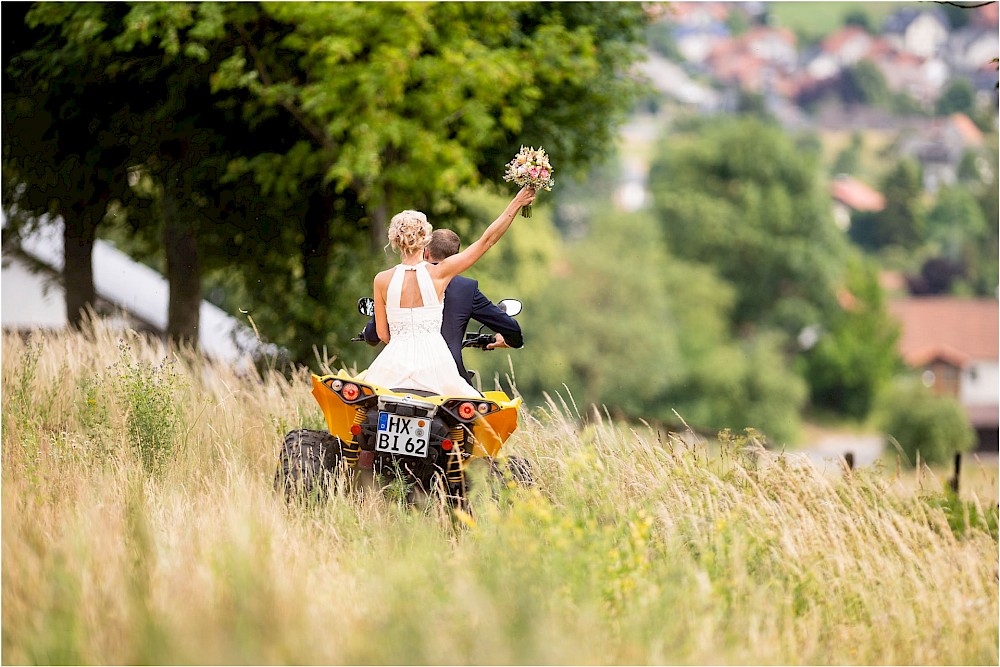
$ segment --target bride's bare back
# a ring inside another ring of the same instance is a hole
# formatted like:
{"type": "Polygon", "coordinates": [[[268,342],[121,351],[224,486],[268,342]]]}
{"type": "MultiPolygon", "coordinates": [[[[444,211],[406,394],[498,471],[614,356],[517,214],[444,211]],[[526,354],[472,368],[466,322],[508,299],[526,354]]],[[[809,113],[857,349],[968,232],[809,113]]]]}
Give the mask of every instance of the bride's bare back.
{"type": "MultiPolygon", "coordinates": [[[[421,295],[415,271],[405,271],[403,276],[399,308],[414,308],[426,306],[421,295]]],[[[388,287],[395,272],[395,267],[379,273],[375,280],[375,292],[384,301],[388,291],[388,287]]],[[[433,281],[439,302],[443,301],[443,294],[447,284],[440,288],[438,279],[433,281]]],[[[433,269],[432,265],[428,265],[427,269],[433,269]]]]}
{"type": "MultiPolygon", "coordinates": [[[[400,300],[400,308],[414,308],[428,305],[423,302],[415,271],[406,271],[404,274],[400,300]]],[[[443,301],[443,290],[437,294],[439,302],[443,301]]],[[[437,291],[437,283],[435,280],[435,288],[437,291]]]]}

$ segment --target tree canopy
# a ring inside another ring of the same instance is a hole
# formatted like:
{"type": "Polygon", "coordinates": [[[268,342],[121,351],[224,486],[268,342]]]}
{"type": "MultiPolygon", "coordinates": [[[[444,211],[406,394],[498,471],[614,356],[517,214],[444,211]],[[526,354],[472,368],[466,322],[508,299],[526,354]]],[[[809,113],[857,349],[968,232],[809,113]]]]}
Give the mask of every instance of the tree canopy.
{"type": "Polygon", "coordinates": [[[738,328],[752,325],[774,327],[793,337],[804,327],[822,320],[835,309],[835,290],[842,278],[847,244],[833,223],[829,197],[822,187],[817,157],[799,149],[792,139],[776,126],[754,118],[721,119],[696,125],[691,132],[672,134],[664,140],[650,170],[650,184],[656,213],[672,255],[707,264],[736,289],[731,323],[738,328]]]}
{"type": "Polygon", "coordinates": [[[841,307],[822,329],[817,332],[817,341],[804,352],[800,359],[804,375],[809,383],[811,404],[859,420],[866,418],[887,381],[903,367],[897,349],[899,326],[887,311],[874,262],[855,255],[848,265],[847,280],[841,295],[841,307]]]}
{"type": "MultiPolygon", "coordinates": [[[[581,3],[37,3],[4,15],[28,26],[5,61],[5,77],[19,85],[4,88],[4,160],[14,178],[4,186],[33,193],[49,174],[68,173],[67,162],[78,161],[80,178],[104,205],[91,216],[91,238],[111,199],[122,201],[120,238],[161,239],[169,275],[174,257],[171,298],[198,303],[202,276],[225,305],[251,311],[265,336],[292,349],[296,359],[307,360],[312,345],[336,347],[343,339],[335,331],[377,263],[370,249],[381,248],[387,218],[399,208],[420,208],[435,216],[454,213],[460,187],[498,180],[503,165],[521,143],[544,145],[565,174],[583,168],[608,149],[639,85],[627,74],[647,19],[641,5],[581,3]],[[18,130],[29,119],[40,139],[54,131],[88,145],[39,155],[38,142],[18,130]],[[120,185],[118,192],[89,177],[100,164],[120,185]],[[83,125],[63,125],[59,110],[75,110],[83,125]],[[124,187],[125,174],[133,174],[133,188],[124,187]]],[[[59,184],[59,200],[90,201],[59,184]]],[[[61,207],[70,235],[78,219],[61,207]]],[[[35,214],[49,204],[30,204],[35,214]]]]}

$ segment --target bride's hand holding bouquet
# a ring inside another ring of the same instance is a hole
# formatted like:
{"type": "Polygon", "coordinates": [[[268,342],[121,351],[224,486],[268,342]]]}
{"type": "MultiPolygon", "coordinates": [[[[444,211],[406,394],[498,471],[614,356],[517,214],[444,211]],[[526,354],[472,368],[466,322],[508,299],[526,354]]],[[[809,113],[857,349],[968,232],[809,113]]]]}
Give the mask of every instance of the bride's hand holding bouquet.
{"type": "MultiPolygon", "coordinates": [[[[554,183],[552,176],[554,170],[551,166],[547,155],[541,147],[537,149],[522,146],[519,152],[506,166],[504,181],[513,182],[522,187],[529,187],[535,190],[542,189],[550,191],[554,183]]],[[[531,218],[531,204],[521,208],[522,217],[531,218]]]]}

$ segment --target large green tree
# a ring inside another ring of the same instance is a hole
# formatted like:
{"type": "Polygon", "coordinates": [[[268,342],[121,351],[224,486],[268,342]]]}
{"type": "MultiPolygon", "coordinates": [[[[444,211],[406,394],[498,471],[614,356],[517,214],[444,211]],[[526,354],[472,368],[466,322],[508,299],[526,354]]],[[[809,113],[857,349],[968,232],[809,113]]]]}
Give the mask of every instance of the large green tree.
{"type": "Polygon", "coordinates": [[[967,78],[954,78],[948,84],[945,89],[940,95],[935,105],[936,115],[943,116],[955,113],[963,113],[971,116],[975,114],[975,97],[976,91],[967,78]]]}
{"type": "Polygon", "coordinates": [[[885,208],[872,216],[873,225],[870,231],[870,240],[864,241],[865,245],[878,249],[890,246],[898,246],[905,249],[914,249],[924,240],[926,222],[923,200],[923,185],[920,164],[911,159],[903,159],[885,175],[880,186],[886,200],[885,208]]]}
{"type": "Polygon", "coordinates": [[[80,325],[86,309],[94,305],[95,298],[91,257],[97,228],[112,201],[123,196],[127,190],[124,165],[127,146],[113,130],[113,116],[129,101],[128,91],[102,76],[101,54],[68,53],[64,46],[68,35],[101,32],[90,23],[103,11],[99,5],[79,5],[79,21],[47,26],[27,20],[33,6],[26,3],[3,4],[4,40],[2,122],[3,126],[3,201],[10,234],[16,235],[45,215],[63,217],[64,279],[67,318],[72,326],[80,325]],[[52,76],[59,71],[66,76],[52,76]]]}
{"type": "MultiPolygon", "coordinates": [[[[248,118],[280,113],[299,125],[305,136],[284,152],[265,151],[231,166],[254,174],[263,191],[277,197],[294,198],[300,182],[317,182],[330,202],[349,198],[338,227],[366,231],[373,250],[380,253],[389,216],[401,208],[418,208],[445,222],[457,214],[455,197],[461,188],[485,180],[499,182],[502,167],[521,143],[544,145],[564,172],[584,166],[607,149],[637,87],[625,70],[637,56],[636,46],[646,15],[635,5],[596,6],[589,3],[346,3],[334,4],[278,3],[264,6],[268,14],[295,28],[282,38],[260,43],[247,39],[236,47],[212,81],[216,89],[243,89],[250,94],[243,111],[248,118]],[[281,75],[290,55],[300,75],[281,75]]],[[[314,274],[332,276],[330,293],[309,292],[313,311],[344,312],[357,295],[356,273],[370,274],[370,265],[346,257],[335,263],[331,255],[344,244],[327,243],[312,250],[314,274]]],[[[305,242],[323,221],[319,219],[307,221],[305,242]]],[[[272,322],[275,318],[265,306],[258,321],[272,322]]],[[[313,342],[323,338],[321,331],[312,331],[313,342]]],[[[326,239],[326,229],[312,236],[326,239]]],[[[338,320],[327,319],[328,329],[338,320]]]]}
{"type": "Polygon", "coordinates": [[[987,246],[989,234],[982,210],[969,188],[951,185],[940,190],[926,217],[927,227],[927,242],[933,253],[934,258],[946,261],[959,267],[961,285],[966,290],[973,289],[980,283],[978,272],[991,251],[987,246]]]}
{"type": "Polygon", "coordinates": [[[824,188],[816,154],[800,150],[791,137],[775,125],[752,118],[725,118],[696,123],[669,133],[661,145],[649,173],[655,211],[672,254],[709,265],[736,290],[731,323],[745,333],[760,327],[777,328],[791,339],[805,327],[821,322],[836,309],[835,292],[842,279],[847,244],[834,224],[829,196],[824,188]]]}
{"type": "Polygon", "coordinates": [[[877,266],[871,261],[856,255],[850,263],[845,288],[841,293],[841,308],[829,321],[826,327],[813,332],[817,338],[800,357],[804,376],[808,379],[811,401],[814,406],[861,420],[868,415],[881,391],[902,366],[897,350],[899,327],[887,311],[883,292],[877,277],[877,266]]]}
{"type": "MultiPolygon", "coordinates": [[[[998,261],[998,250],[1000,250],[1000,199],[996,196],[1000,188],[1000,170],[986,166],[987,177],[984,182],[973,189],[986,223],[986,235],[975,264],[975,292],[981,295],[997,295],[997,286],[1000,282],[1000,261],[998,261]]],[[[988,159],[984,160],[985,165],[998,165],[998,146],[996,133],[993,133],[988,159]]]]}
{"type": "Polygon", "coordinates": [[[842,97],[847,104],[862,104],[877,107],[887,107],[891,98],[891,94],[884,76],[878,67],[873,61],[865,59],[846,70],[842,76],[842,97]]]}
{"type": "MultiPolygon", "coordinates": [[[[400,207],[420,207],[435,215],[451,212],[459,187],[498,177],[503,164],[521,142],[545,146],[563,170],[582,167],[610,146],[616,124],[628,108],[637,85],[627,76],[646,19],[642,6],[630,4],[556,3],[153,3],[76,5],[38,3],[29,24],[44,29],[45,41],[31,41],[40,85],[55,88],[56,104],[76,101],[60,97],[58,82],[102,80],[128,101],[118,112],[118,140],[130,147],[126,163],[147,187],[146,220],[158,220],[164,240],[174,239],[190,261],[175,278],[179,295],[195,296],[202,261],[211,284],[227,289],[227,302],[252,310],[266,336],[293,348],[301,360],[313,344],[338,343],[332,325],[357,294],[357,274],[370,275],[371,264],[359,238],[378,248],[388,216],[400,207]],[[247,199],[249,177],[264,204],[247,199]]],[[[135,202],[129,216],[135,230],[148,226],[135,202]]],[[[29,188],[37,169],[20,169],[29,188]]]]}
{"type": "Polygon", "coordinates": [[[14,85],[4,89],[4,147],[5,187],[15,196],[5,198],[5,208],[26,217],[51,212],[64,220],[66,303],[71,314],[93,302],[91,252],[98,225],[111,207],[118,221],[127,219],[134,232],[155,238],[170,285],[168,336],[175,340],[196,341],[201,293],[202,248],[210,245],[198,235],[216,229],[205,221],[222,222],[235,199],[231,187],[227,204],[218,197],[218,177],[227,169],[225,145],[239,129],[230,110],[208,98],[212,56],[204,50],[180,49],[174,31],[150,29],[157,21],[183,23],[195,15],[208,22],[218,18],[217,5],[93,3],[40,3],[20,6],[21,14],[8,16],[7,26],[25,25],[4,63],[4,74],[14,85]]]}

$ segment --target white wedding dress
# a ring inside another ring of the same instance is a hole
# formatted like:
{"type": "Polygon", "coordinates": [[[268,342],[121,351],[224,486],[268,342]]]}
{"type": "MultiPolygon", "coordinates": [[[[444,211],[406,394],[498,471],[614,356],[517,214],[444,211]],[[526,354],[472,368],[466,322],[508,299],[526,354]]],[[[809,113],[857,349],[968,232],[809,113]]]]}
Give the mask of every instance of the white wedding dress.
{"type": "Polygon", "coordinates": [[[438,298],[432,279],[426,267],[426,261],[414,266],[398,264],[387,290],[386,311],[390,334],[389,342],[363,375],[364,381],[391,389],[414,389],[432,392],[437,395],[465,397],[481,397],[480,393],[461,377],[454,359],[441,333],[443,304],[438,298]],[[410,308],[400,307],[404,276],[409,271],[414,271],[423,306],[410,308]]]}

